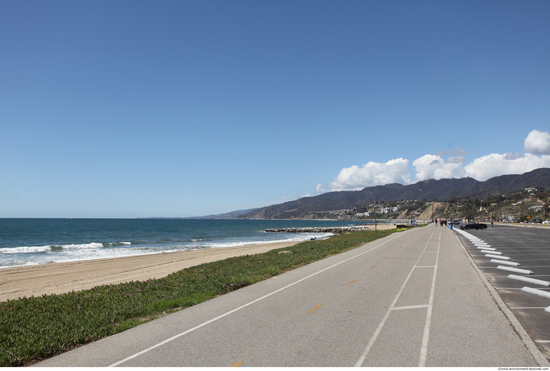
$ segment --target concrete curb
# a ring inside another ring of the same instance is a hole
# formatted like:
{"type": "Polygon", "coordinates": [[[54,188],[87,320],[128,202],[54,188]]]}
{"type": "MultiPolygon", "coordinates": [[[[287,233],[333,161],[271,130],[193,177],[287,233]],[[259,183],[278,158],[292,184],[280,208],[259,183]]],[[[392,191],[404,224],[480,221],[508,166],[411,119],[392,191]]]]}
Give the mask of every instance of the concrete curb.
{"type": "Polygon", "coordinates": [[[540,367],[549,367],[550,363],[535,344],[519,321],[503,301],[495,290],[485,277],[482,271],[478,267],[470,255],[460,239],[455,232],[455,236],[459,242],[470,262],[484,283],[486,287],[501,310],[509,320],[512,326],[524,343],[524,344],[540,367]]]}

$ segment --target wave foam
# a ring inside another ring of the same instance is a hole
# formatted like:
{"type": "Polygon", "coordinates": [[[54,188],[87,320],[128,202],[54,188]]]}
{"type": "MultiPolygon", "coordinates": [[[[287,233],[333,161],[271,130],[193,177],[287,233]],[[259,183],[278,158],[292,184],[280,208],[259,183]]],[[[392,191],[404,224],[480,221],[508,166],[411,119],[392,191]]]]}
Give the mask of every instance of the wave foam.
{"type": "Polygon", "coordinates": [[[32,247],[25,246],[13,248],[0,248],[0,253],[34,253],[47,252],[51,251],[51,246],[47,245],[48,246],[30,246],[32,247]]]}
{"type": "Polygon", "coordinates": [[[98,243],[92,241],[91,243],[81,244],[52,245],[40,246],[23,246],[11,248],[0,248],[0,253],[10,254],[29,253],[35,253],[61,251],[64,249],[69,250],[92,249],[99,249],[105,247],[113,247],[130,246],[131,242],[98,243]]]}
{"type": "Polygon", "coordinates": [[[102,243],[103,247],[112,247],[127,246],[131,245],[131,242],[114,242],[112,243],[102,243]]]}
{"type": "Polygon", "coordinates": [[[76,244],[62,245],[60,246],[64,249],[86,249],[101,248],[105,246],[101,243],[97,243],[93,242],[92,243],[84,244],[76,244]]]}

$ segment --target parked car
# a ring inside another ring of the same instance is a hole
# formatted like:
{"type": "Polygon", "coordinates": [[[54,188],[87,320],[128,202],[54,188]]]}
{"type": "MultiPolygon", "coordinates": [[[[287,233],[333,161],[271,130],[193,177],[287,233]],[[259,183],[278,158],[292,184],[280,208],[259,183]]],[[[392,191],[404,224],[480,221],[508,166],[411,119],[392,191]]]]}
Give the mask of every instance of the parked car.
{"type": "Polygon", "coordinates": [[[468,223],[464,223],[459,226],[460,229],[462,230],[475,229],[477,230],[482,229],[486,229],[487,227],[487,225],[482,223],[470,222],[468,223]]]}
{"type": "Polygon", "coordinates": [[[546,220],[541,223],[545,224],[550,224],[550,220],[546,220]]]}
{"type": "Polygon", "coordinates": [[[542,220],[540,219],[536,219],[535,218],[534,223],[542,223],[542,220]]]}
{"type": "Polygon", "coordinates": [[[448,222],[450,223],[448,224],[455,225],[460,225],[462,222],[459,220],[452,220],[448,222]]]}

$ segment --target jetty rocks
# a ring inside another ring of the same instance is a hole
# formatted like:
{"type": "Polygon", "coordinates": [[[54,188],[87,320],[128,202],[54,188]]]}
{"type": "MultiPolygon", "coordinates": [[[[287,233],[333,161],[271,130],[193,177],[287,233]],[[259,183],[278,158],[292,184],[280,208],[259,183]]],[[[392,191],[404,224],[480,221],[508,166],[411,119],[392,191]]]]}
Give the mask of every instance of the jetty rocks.
{"type": "Polygon", "coordinates": [[[363,231],[371,229],[374,229],[374,225],[370,228],[366,226],[341,227],[315,227],[293,228],[289,228],[267,229],[264,231],[268,232],[272,232],[295,233],[339,233],[355,231],[363,231]]]}

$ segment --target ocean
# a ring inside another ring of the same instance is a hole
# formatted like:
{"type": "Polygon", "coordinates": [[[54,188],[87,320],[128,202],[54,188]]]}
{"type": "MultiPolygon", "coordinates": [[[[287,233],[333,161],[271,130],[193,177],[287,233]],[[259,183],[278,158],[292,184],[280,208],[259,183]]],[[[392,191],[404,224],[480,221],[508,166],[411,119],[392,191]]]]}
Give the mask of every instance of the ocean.
{"type": "Polygon", "coordinates": [[[222,220],[200,219],[0,219],[0,268],[119,257],[202,249],[244,246],[275,242],[300,241],[328,237],[330,233],[270,233],[264,231],[269,228],[309,227],[346,226],[358,224],[360,222],[319,220],[246,220],[232,219],[222,220]]]}

